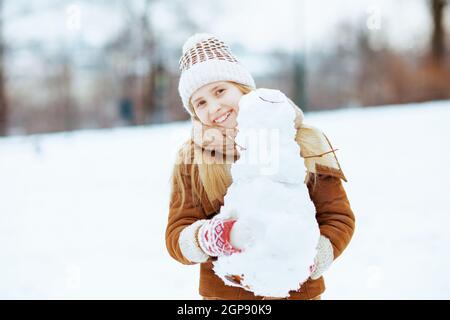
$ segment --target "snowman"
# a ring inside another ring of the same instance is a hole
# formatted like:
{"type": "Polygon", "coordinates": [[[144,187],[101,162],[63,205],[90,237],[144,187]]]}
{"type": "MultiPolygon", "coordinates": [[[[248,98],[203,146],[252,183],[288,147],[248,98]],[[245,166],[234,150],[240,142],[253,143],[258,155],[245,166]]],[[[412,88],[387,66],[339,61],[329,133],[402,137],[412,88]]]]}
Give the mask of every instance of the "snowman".
{"type": "Polygon", "coordinates": [[[294,126],[295,112],[287,97],[279,90],[259,88],[243,96],[239,101],[238,132],[235,138],[237,144],[242,147],[239,158],[231,167],[232,182],[227,191],[220,212],[216,217],[224,220],[231,219],[236,220],[231,232],[231,244],[240,251],[230,255],[220,256],[213,264],[213,271],[228,285],[241,287],[252,292],[256,295],[286,298],[291,290],[299,290],[301,286],[309,277],[316,253],[316,248],[320,235],[319,227],[315,217],[315,208],[309,196],[308,190],[304,182],[305,173],[303,160],[300,156],[300,146],[295,140],[296,130],[294,126]]]}

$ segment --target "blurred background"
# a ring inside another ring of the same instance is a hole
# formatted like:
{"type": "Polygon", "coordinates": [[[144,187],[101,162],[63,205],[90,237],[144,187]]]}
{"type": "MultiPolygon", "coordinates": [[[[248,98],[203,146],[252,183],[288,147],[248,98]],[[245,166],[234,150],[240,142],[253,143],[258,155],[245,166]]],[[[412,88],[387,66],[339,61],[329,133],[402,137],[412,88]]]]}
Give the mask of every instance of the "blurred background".
{"type": "Polygon", "coordinates": [[[450,244],[450,203],[448,199],[450,187],[450,7],[449,0],[219,0],[215,1],[147,0],[14,0],[0,0],[0,299],[198,299],[198,266],[183,266],[168,255],[165,244],[171,174],[177,149],[189,137],[191,125],[178,93],[178,63],[184,41],[195,32],[213,33],[230,45],[232,51],[251,72],[258,87],[280,89],[305,111],[305,121],[323,130],[331,140],[348,181],[344,186],[356,217],[356,229],[351,243],[325,275],[327,289],[322,299],[450,299],[450,257],[446,253],[450,244]]]}
{"type": "Polygon", "coordinates": [[[306,111],[417,102],[450,98],[449,28],[450,12],[448,2],[440,0],[360,1],[297,1],[291,0],[269,1],[169,1],[147,0],[78,1],[52,0],[15,1],[1,0],[0,5],[0,135],[23,135],[35,133],[154,124],[189,119],[182,108],[177,89],[179,75],[178,64],[183,43],[193,32],[210,32],[222,37],[253,74],[258,87],[278,88],[289,95],[306,111]]]}

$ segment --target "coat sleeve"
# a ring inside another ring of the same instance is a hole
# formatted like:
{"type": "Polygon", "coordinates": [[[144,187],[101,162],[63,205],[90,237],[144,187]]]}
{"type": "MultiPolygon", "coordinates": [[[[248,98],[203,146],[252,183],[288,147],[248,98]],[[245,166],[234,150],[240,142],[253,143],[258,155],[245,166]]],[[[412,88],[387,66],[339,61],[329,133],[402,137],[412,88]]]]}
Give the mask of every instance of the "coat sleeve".
{"type": "Polygon", "coordinates": [[[355,227],[355,217],[345,191],[340,177],[328,173],[319,166],[316,175],[309,180],[307,184],[310,196],[316,208],[316,216],[319,226],[321,235],[326,237],[331,243],[333,250],[333,260],[340,256],[349,243],[353,235],[355,227]]]}
{"type": "MultiPolygon", "coordinates": [[[[319,260],[325,261],[324,265],[328,265],[341,254],[351,240],[355,226],[355,218],[351,208],[341,180],[347,181],[339,162],[335,153],[338,149],[333,148],[332,144],[326,135],[319,129],[315,127],[304,123],[298,131],[295,138],[301,149],[300,154],[304,159],[306,169],[308,174],[306,179],[310,197],[314,204],[316,209],[316,218],[319,225],[321,236],[319,240],[318,249],[319,260]]],[[[322,271],[326,269],[322,267],[322,271]]]]}
{"type": "Polygon", "coordinates": [[[183,204],[182,203],[180,187],[173,180],[172,184],[172,189],[170,197],[168,220],[165,235],[166,246],[170,256],[182,264],[191,265],[209,260],[210,257],[203,252],[199,246],[197,240],[197,232],[199,227],[206,221],[206,217],[200,204],[194,204],[192,192],[191,179],[190,175],[186,174],[182,174],[183,179],[183,183],[185,187],[185,200],[183,204]]]}

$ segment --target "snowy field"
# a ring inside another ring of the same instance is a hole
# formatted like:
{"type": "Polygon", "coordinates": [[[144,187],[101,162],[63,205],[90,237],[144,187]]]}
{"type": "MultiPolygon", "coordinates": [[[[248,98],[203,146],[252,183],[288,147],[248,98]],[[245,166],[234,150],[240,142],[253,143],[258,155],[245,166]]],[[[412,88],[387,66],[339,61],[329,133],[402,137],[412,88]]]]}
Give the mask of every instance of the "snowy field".
{"type": "MultiPolygon", "coordinates": [[[[159,126],[2,138],[0,142],[0,298],[5,299],[198,299],[198,266],[185,266],[172,259],[166,251],[164,237],[170,188],[169,179],[176,148],[189,135],[190,123],[183,122],[159,126]]],[[[312,113],[306,114],[306,121],[322,129],[335,147],[342,167],[349,181],[344,184],[357,220],[356,231],[351,243],[325,275],[327,289],[323,299],[450,299],[450,234],[447,229],[450,221],[450,101],[420,104],[312,113]]]]}

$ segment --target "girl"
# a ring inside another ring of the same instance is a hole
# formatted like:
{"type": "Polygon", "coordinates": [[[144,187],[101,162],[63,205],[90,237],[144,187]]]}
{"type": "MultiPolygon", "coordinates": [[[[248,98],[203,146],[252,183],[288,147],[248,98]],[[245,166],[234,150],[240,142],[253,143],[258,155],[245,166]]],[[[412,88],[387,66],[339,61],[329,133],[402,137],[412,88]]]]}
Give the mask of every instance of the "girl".
{"type": "MultiPolygon", "coordinates": [[[[269,299],[270,297],[257,296],[243,288],[226,285],[213,271],[213,263],[219,256],[232,254],[240,250],[233,245],[233,238],[241,236],[246,230],[233,230],[234,220],[223,221],[214,217],[219,211],[228,187],[232,184],[230,170],[233,162],[239,159],[238,145],[234,141],[237,131],[237,117],[240,97],[255,89],[254,80],[250,74],[231,52],[227,44],[210,34],[195,34],[187,40],[183,47],[183,54],[180,60],[181,73],[179,91],[184,107],[191,116],[193,126],[191,138],[183,144],[178,152],[172,175],[172,187],[169,208],[168,222],[165,235],[167,250],[172,257],[181,263],[187,265],[200,264],[200,274],[199,293],[205,299],[230,299],[234,300],[269,299]]],[[[321,235],[317,247],[317,255],[308,280],[302,284],[300,289],[291,291],[288,299],[319,299],[325,288],[324,280],[322,274],[343,251],[351,240],[355,226],[355,219],[341,181],[347,181],[342,171],[333,149],[327,137],[319,130],[302,122],[304,113],[290,101],[296,112],[295,127],[297,131],[295,139],[301,148],[300,156],[304,159],[306,171],[305,181],[307,185],[310,197],[314,204],[321,235]]],[[[240,279],[232,279],[238,283],[240,279]]]]}

